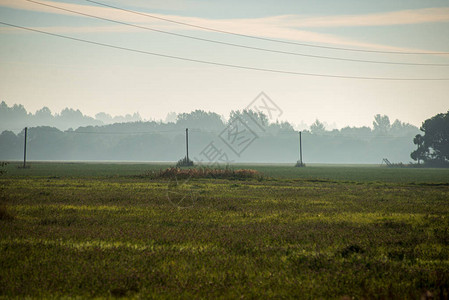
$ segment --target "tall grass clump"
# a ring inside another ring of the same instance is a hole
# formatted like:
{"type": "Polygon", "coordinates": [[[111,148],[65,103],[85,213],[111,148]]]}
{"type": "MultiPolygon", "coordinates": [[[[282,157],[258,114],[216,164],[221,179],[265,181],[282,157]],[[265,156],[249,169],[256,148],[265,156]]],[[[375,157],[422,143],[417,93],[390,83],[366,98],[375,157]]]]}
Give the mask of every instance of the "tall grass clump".
{"type": "Polygon", "coordinates": [[[305,167],[306,165],[302,162],[300,162],[299,159],[295,165],[295,167],[305,167]]]}
{"type": "Polygon", "coordinates": [[[261,179],[263,174],[258,171],[251,169],[239,169],[235,170],[226,168],[227,169],[211,168],[201,168],[183,169],[176,167],[172,167],[166,169],[150,172],[143,175],[146,177],[150,177],[155,179],[159,179],[182,178],[205,178],[228,179],[252,179],[250,178],[261,179]]]}
{"type": "Polygon", "coordinates": [[[7,172],[6,167],[8,164],[8,162],[0,162],[0,175],[2,175],[6,173],[7,172]]]}
{"type": "Polygon", "coordinates": [[[195,165],[193,164],[195,163],[191,160],[186,156],[187,157],[185,157],[181,159],[177,162],[176,167],[187,167],[195,165]]]}
{"type": "Polygon", "coordinates": [[[0,221],[10,221],[14,219],[14,217],[8,210],[6,206],[7,205],[0,204],[0,221]]]}

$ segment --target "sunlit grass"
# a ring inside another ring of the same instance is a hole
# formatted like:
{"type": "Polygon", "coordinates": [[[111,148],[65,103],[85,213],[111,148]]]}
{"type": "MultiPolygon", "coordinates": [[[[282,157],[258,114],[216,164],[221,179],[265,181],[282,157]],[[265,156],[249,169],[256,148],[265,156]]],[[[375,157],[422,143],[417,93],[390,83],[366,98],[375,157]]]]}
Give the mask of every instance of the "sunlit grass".
{"type": "Polygon", "coordinates": [[[106,250],[122,248],[137,251],[148,251],[155,252],[172,250],[173,251],[187,252],[196,253],[209,251],[213,251],[216,247],[209,244],[204,244],[198,245],[189,243],[165,245],[159,245],[151,241],[147,241],[145,244],[139,243],[134,243],[118,241],[96,240],[83,241],[65,240],[59,239],[55,240],[47,239],[23,238],[15,238],[11,239],[0,240],[0,245],[9,245],[13,247],[16,245],[27,245],[36,247],[43,246],[53,246],[81,250],[92,250],[99,249],[106,250]]]}
{"type": "MultiPolygon", "coordinates": [[[[175,187],[166,179],[139,178],[140,171],[134,175],[72,176],[51,177],[42,170],[31,177],[14,174],[0,177],[0,197],[12,219],[0,219],[0,298],[126,297],[175,298],[340,298],[344,296],[358,298],[420,298],[426,291],[437,297],[449,295],[449,190],[445,173],[431,174],[432,180],[423,180],[408,172],[408,180],[380,180],[377,168],[361,168],[361,175],[376,180],[349,179],[338,175],[334,166],[326,180],[326,169],[319,169],[320,178],[307,177],[316,171],[295,179],[289,170],[284,178],[267,176],[262,179],[231,180],[196,178],[184,183],[182,188],[175,187]],[[191,193],[196,197],[191,206],[179,207],[166,196],[174,189],[191,193]]],[[[271,175],[282,171],[277,167],[272,168],[271,175]]],[[[355,171],[346,167],[342,171],[349,173],[355,171]]]]}

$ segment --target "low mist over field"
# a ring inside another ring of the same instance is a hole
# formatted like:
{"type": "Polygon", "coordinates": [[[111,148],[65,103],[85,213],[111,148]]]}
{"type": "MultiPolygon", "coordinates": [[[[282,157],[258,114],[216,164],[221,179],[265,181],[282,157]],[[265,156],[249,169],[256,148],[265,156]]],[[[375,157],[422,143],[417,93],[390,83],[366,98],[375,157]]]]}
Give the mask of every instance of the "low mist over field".
{"type": "MultiPolygon", "coordinates": [[[[22,158],[24,132],[13,133],[12,128],[20,126],[34,126],[28,129],[28,159],[33,160],[106,160],[129,161],[176,161],[185,154],[185,129],[190,128],[190,156],[196,160],[205,159],[201,153],[208,144],[215,141],[217,147],[228,150],[228,160],[220,163],[245,162],[253,162],[294,163],[298,158],[298,132],[291,123],[273,120],[263,113],[253,113],[254,119],[248,114],[242,111],[233,111],[227,119],[215,113],[198,110],[187,113],[169,115],[172,120],[162,121],[142,121],[138,114],[133,115],[139,120],[132,120],[132,116],[109,118],[114,124],[105,125],[98,117],[106,114],[98,114],[96,119],[85,116],[79,110],[67,109],[55,115],[43,108],[34,114],[27,113],[24,107],[17,105],[10,108],[3,102],[0,111],[2,132],[0,136],[0,159],[17,160],[22,158]],[[254,142],[237,156],[219,137],[235,118],[242,118],[254,134],[254,142]],[[74,128],[65,129],[70,126],[74,128]]],[[[329,130],[319,119],[302,131],[304,159],[308,162],[331,163],[381,163],[384,157],[394,162],[407,162],[411,160],[409,155],[415,149],[413,138],[419,131],[418,127],[396,120],[392,123],[387,116],[373,116],[373,127],[347,127],[339,129],[329,130]]]]}

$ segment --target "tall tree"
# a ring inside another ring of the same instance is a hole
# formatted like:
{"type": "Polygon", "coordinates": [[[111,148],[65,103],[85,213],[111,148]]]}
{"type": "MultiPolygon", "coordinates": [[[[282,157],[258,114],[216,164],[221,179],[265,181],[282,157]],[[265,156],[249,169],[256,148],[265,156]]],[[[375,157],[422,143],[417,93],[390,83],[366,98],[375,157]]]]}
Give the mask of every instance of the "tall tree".
{"type": "Polygon", "coordinates": [[[374,131],[380,133],[384,134],[390,131],[391,126],[389,117],[386,115],[382,115],[378,114],[374,116],[373,127],[374,127],[374,131]]]}
{"type": "Polygon", "coordinates": [[[416,135],[413,142],[418,145],[418,149],[412,152],[411,155],[412,159],[417,160],[423,159],[427,163],[431,165],[449,166],[449,110],[446,114],[442,113],[424,121],[420,129],[420,130],[424,132],[424,136],[416,135]]]}
{"type": "Polygon", "coordinates": [[[310,127],[311,132],[314,134],[322,134],[326,131],[324,123],[320,122],[317,118],[316,120],[310,127]]]}
{"type": "Polygon", "coordinates": [[[244,109],[246,110],[239,111],[241,110],[234,111],[233,109],[230,113],[230,116],[228,122],[229,123],[234,121],[234,120],[238,118],[242,122],[246,123],[251,129],[255,131],[262,130],[261,128],[263,128],[269,125],[269,120],[267,116],[263,112],[259,111],[258,112],[250,109],[248,110],[244,109]]]}
{"type": "Polygon", "coordinates": [[[425,159],[426,157],[426,150],[424,146],[424,140],[422,135],[421,134],[417,134],[414,139],[413,141],[416,146],[417,144],[417,150],[413,151],[411,154],[411,158],[419,163],[420,163],[420,161],[425,159]]]}
{"type": "Polygon", "coordinates": [[[201,128],[207,130],[221,130],[225,127],[221,119],[220,115],[213,112],[208,112],[201,110],[196,110],[189,113],[182,113],[177,116],[177,125],[185,127],[196,128],[201,128]]]}

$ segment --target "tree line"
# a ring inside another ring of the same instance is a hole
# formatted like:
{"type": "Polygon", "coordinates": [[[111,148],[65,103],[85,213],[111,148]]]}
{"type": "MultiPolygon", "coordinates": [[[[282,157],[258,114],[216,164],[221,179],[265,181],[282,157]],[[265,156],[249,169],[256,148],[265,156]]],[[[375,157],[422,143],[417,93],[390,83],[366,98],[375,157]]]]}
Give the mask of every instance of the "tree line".
{"type": "MultiPolygon", "coordinates": [[[[172,121],[140,121],[116,123],[105,125],[97,125],[81,126],[75,129],[62,130],[52,126],[38,126],[28,128],[28,150],[27,157],[31,160],[91,160],[114,161],[176,161],[185,156],[185,128],[189,128],[190,159],[204,161],[211,160],[211,149],[217,153],[228,162],[262,162],[293,163],[298,160],[298,133],[289,122],[270,121],[264,113],[251,111],[232,111],[228,120],[213,112],[196,110],[189,113],[178,114],[172,121]],[[229,130],[234,124],[239,119],[241,130],[246,128],[249,134],[245,138],[233,136],[229,130]],[[248,142],[237,150],[233,148],[231,141],[248,142]]],[[[372,127],[347,127],[337,130],[327,130],[324,124],[318,120],[302,133],[304,161],[320,163],[380,163],[385,157],[394,162],[409,162],[410,153],[416,149],[412,138],[420,132],[417,127],[397,120],[391,123],[387,115],[375,115],[372,127]]],[[[0,135],[0,160],[20,160],[23,155],[23,146],[24,132],[15,133],[6,129],[0,135]]]]}
{"type": "Polygon", "coordinates": [[[112,116],[103,112],[97,113],[94,118],[84,115],[81,111],[70,108],[65,108],[59,113],[52,113],[48,107],[44,107],[38,110],[34,113],[28,112],[22,104],[15,104],[9,107],[3,100],[0,104],[0,129],[5,130],[17,131],[27,126],[29,127],[46,126],[55,127],[62,130],[66,130],[70,128],[77,128],[81,126],[100,125],[110,124],[120,122],[130,122],[141,121],[142,119],[139,113],[129,114],[122,116],[112,116]]]}

